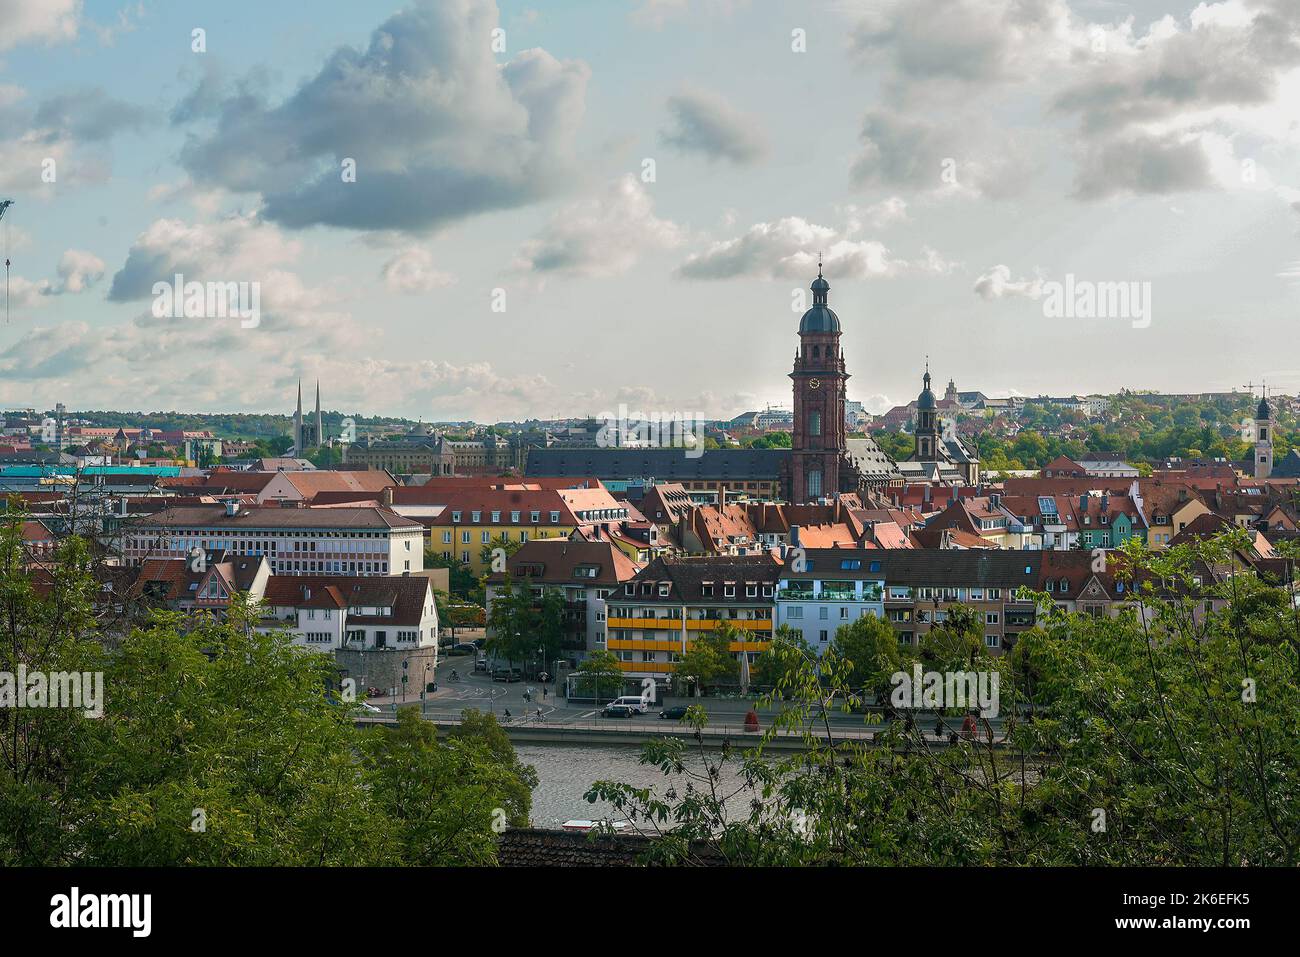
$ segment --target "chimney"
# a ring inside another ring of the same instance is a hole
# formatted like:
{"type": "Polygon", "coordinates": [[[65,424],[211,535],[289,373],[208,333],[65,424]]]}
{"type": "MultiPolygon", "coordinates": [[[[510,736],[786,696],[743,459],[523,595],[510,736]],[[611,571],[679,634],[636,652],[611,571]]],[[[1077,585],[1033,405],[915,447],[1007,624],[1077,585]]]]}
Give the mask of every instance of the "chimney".
{"type": "Polygon", "coordinates": [[[392,486],[388,486],[383,489],[382,494],[382,504],[386,507],[392,508],[394,499],[392,486]]]}
{"type": "Polygon", "coordinates": [[[931,500],[932,488],[928,483],[924,485],[923,496],[923,500],[925,504],[929,504],[931,500]]]}
{"type": "Polygon", "coordinates": [[[799,547],[799,540],[800,526],[796,525],[791,525],[789,533],[789,543],[791,548],[799,547]]]}
{"type": "Polygon", "coordinates": [[[726,507],[726,487],[722,485],[719,485],[718,490],[718,507],[720,512],[726,507]]]}

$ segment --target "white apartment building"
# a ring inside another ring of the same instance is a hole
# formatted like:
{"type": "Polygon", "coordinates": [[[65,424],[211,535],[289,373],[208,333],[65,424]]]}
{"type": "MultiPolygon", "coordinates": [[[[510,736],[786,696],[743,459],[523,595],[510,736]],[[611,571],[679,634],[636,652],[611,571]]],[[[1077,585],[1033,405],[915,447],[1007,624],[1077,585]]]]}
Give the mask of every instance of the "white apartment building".
{"type": "Polygon", "coordinates": [[[263,619],[257,630],[286,629],[293,633],[293,643],[323,651],[360,651],[437,649],[438,617],[430,579],[421,576],[385,577],[318,576],[270,577],[262,597],[263,619]]]}
{"type": "Polygon", "coordinates": [[[123,563],[137,567],[149,558],[182,558],[198,550],[222,549],[234,555],[265,556],[275,576],[346,575],[353,576],[398,575],[423,571],[424,526],[383,507],[242,507],[236,502],[221,504],[171,507],[123,526],[123,563]]]}

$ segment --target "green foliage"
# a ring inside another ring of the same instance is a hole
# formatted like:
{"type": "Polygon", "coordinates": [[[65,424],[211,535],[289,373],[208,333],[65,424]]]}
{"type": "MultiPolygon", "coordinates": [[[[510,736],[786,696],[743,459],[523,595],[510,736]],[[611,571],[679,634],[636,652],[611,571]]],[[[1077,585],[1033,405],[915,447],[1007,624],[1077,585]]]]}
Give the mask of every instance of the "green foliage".
{"type": "Polygon", "coordinates": [[[718,620],[714,629],[696,632],[690,646],[675,668],[675,676],[701,689],[725,682],[733,683],[739,674],[739,664],[729,649],[729,643],[743,639],[744,634],[727,620],[718,620]]]}
{"type": "Polygon", "coordinates": [[[542,662],[543,668],[559,656],[563,637],[564,596],[559,589],[543,589],[541,596],[533,595],[533,587],[527,579],[517,584],[507,570],[504,582],[494,587],[494,595],[487,618],[488,635],[485,644],[486,649],[493,654],[510,662],[542,662]]]}
{"type": "Polygon", "coordinates": [[[339,700],[332,657],[291,646],[283,632],[258,633],[256,610],[237,600],[225,619],[162,613],[110,643],[97,629],[93,601],[97,593],[85,544],[74,537],[62,544],[51,581],[37,592],[23,563],[19,513],[9,513],[0,532],[0,670],[103,672],[102,717],[67,708],[0,708],[0,865],[162,866],[213,865],[288,866],[491,863],[495,852],[495,829],[503,821],[526,822],[535,774],[518,764],[509,743],[489,719],[473,718],[442,742],[430,725],[404,713],[397,727],[357,728],[356,704],[339,700]]]}
{"type": "Polygon", "coordinates": [[[575,689],[577,696],[600,699],[619,696],[626,682],[617,657],[613,652],[603,649],[598,649],[590,653],[573,673],[579,677],[575,689]]]}
{"type": "Polygon", "coordinates": [[[828,652],[843,661],[846,668],[846,680],[851,687],[880,695],[888,686],[890,675],[904,669],[904,649],[900,647],[897,631],[888,623],[875,615],[867,614],[848,624],[839,627],[828,652]]]}

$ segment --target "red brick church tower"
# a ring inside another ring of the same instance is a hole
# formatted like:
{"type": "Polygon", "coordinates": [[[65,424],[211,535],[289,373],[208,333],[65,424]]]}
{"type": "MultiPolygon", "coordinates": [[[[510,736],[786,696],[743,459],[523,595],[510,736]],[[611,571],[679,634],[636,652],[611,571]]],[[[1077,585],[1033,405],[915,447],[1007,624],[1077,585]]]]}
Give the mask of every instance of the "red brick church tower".
{"type": "Polygon", "coordinates": [[[841,324],[827,303],[829,283],[823,278],[820,261],[818,276],[811,285],[813,305],[802,317],[799,329],[800,345],[790,377],[793,381],[793,423],[790,495],[793,503],[807,503],[841,492],[841,470],[845,465],[846,438],[845,403],[847,375],[840,346],[841,324]]]}

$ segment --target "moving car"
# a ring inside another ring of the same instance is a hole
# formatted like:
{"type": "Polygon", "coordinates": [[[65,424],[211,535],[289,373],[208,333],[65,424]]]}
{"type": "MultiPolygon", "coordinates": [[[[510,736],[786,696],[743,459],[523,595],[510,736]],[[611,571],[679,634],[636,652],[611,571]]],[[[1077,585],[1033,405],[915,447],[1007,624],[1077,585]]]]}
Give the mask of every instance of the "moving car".
{"type": "Polygon", "coordinates": [[[612,703],[605,706],[600,713],[602,717],[615,718],[632,718],[636,712],[629,705],[612,703]]]}
{"type": "Polygon", "coordinates": [[[468,654],[477,654],[479,649],[473,643],[457,643],[451,647],[448,653],[453,655],[468,654]]]}
{"type": "Polygon", "coordinates": [[[687,706],[675,706],[670,708],[666,708],[660,711],[659,715],[660,719],[679,720],[685,717],[688,709],[687,706]]]}
{"type": "Polygon", "coordinates": [[[631,709],[638,714],[644,713],[648,707],[648,702],[645,697],[634,695],[628,696],[621,696],[608,703],[610,706],[617,705],[625,706],[631,709]]]}
{"type": "Polygon", "coordinates": [[[492,678],[494,682],[507,682],[512,683],[522,681],[522,673],[520,669],[510,668],[499,668],[492,672],[492,678]]]}

